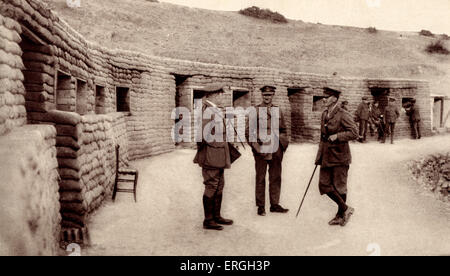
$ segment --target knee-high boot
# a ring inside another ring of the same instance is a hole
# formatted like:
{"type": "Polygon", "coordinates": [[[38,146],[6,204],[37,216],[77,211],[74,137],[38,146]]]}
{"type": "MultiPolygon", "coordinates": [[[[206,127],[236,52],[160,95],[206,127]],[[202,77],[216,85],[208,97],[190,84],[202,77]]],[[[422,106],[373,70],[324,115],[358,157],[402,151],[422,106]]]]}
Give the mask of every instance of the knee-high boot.
{"type": "Polygon", "coordinates": [[[214,204],[214,219],[216,223],[226,225],[231,225],[233,224],[233,220],[229,219],[226,219],[221,216],[221,207],[223,194],[216,194],[214,198],[215,199],[214,204]]]}
{"type": "Polygon", "coordinates": [[[206,229],[217,230],[221,230],[224,228],[215,222],[213,212],[214,214],[214,202],[215,198],[213,197],[210,198],[204,195],[203,198],[203,202],[204,212],[205,218],[203,222],[203,228],[206,229]]]}

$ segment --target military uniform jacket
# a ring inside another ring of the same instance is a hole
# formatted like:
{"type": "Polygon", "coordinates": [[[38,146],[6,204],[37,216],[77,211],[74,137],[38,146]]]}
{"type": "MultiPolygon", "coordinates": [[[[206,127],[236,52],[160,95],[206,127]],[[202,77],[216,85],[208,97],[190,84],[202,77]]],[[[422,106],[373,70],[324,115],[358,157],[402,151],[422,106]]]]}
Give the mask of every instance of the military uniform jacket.
{"type": "Polygon", "coordinates": [[[382,113],[380,109],[376,107],[372,107],[370,114],[371,119],[375,121],[379,120],[381,115],[382,115],[382,113]]]}
{"type": "MultiPolygon", "coordinates": [[[[285,121],[283,113],[280,107],[279,112],[279,130],[278,135],[279,145],[277,146],[281,147],[281,150],[285,152],[288,147],[289,143],[289,138],[285,121]]],[[[267,123],[268,133],[271,133],[271,115],[270,111],[271,107],[277,107],[273,105],[267,106],[263,103],[256,105],[256,109],[259,114],[259,107],[267,107],[267,118],[268,122],[267,123]]],[[[260,154],[259,149],[263,143],[258,139],[258,142],[247,142],[251,147],[254,154],[260,154]]],[[[247,124],[246,131],[246,138],[249,139],[249,128],[247,124]]],[[[258,125],[257,129],[252,131],[257,131],[255,135],[259,132],[259,115],[257,121],[257,125],[258,125]]]]}
{"type": "Polygon", "coordinates": [[[398,118],[400,114],[398,109],[396,106],[392,105],[388,105],[385,109],[384,115],[386,123],[395,123],[398,118]]]}
{"type": "MultiPolygon", "coordinates": [[[[201,167],[207,169],[215,169],[230,168],[231,166],[230,150],[229,147],[228,142],[226,142],[226,128],[224,124],[223,128],[223,142],[219,142],[215,141],[211,142],[207,142],[203,136],[202,142],[197,143],[197,152],[193,162],[198,164],[201,167]]],[[[209,122],[214,120],[214,116],[211,120],[202,119],[202,134],[204,128],[209,122]]],[[[207,106],[203,104],[203,112],[207,106]]]]}
{"type": "Polygon", "coordinates": [[[350,113],[344,110],[340,107],[336,106],[329,115],[327,110],[323,112],[321,122],[321,138],[315,164],[323,167],[331,167],[347,165],[351,164],[351,155],[348,141],[355,140],[358,136],[358,129],[350,113]],[[329,136],[333,135],[337,134],[337,140],[333,142],[328,140],[329,136]]]}
{"type": "Polygon", "coordinates": [[[408,116],[409,116],[411,121],[416,122],[421,120],[419,109],[414,105],[413,105],[410,110],[409,109],[408,116]]]}
{"type": "Polygon", "coordinates": [[[356,121],[363,120],[369,120],[369,109],[368,105],[364,103],[360,103],[357,109],[355,114],[356,116],[356,121]]]}

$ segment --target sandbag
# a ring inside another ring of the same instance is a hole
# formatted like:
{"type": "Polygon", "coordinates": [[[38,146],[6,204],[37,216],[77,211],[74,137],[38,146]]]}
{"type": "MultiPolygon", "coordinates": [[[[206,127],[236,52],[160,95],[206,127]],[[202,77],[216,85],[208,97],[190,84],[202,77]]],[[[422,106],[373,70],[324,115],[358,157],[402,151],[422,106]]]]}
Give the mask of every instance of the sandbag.
{"type": "Polygon", "coordinates": [[[58,146],[71,148],[75,150],[79,150],[80,148],[80,146],[76,140],[69,136],[57,136],[56,139],[56,145],[58,146]]]}
{"type": "Polygon", "coordinates": [[[68,136],[72,137],[77,140],[80,136],[82,132],[80,126],[64,125],[58,125],[60,124],[56,125],[56,128],[58,136],[68,136]]]}
{"type": "Polygon", "coordinates": [[[82,187],[79,180],[63,179],[59,182],[60,190],[61,191],[69,191],[80,192],[82,191],[82,187]]]}
{"type": "Polygon", "coordinates": [[[80,176],[78,171],[72,169],[64,168],[59,168],[58,171],[61,178],[61,179],[70,180],[74,180],[78,181],[80,180],[80,176]]]}
{"type": "Polygon", "coordinates": [[[72,213],[74,212],[81,215],[85,214],[87,210],[86,205],[83,203],[68,202],[65,202],[61,203],[61,211],[65,213],[72,213]]]}
{"type": "Polygon", "coordinates": [[[72,149],[73,148],[67,147],[62,147],[58,146],[56,147],[57,153],[57,157],[76,159],[78,156],[78,155],[77,151],[72,149]]]}
{"type": "Polygon", "coordinates": [[[74,170],[78,171],[80,170],[80,166],[78,160],[76,159],[58,158],[58,161],[59,167],[66,168],[74,169],[74,170]]]}
{"type": "Polygon", "coordinates": [[[79,124],[81,121],[81,117],[78,113],[55,110],[52,110],[48,112],[48,114],[49,118],[54,122],[58,124],[75,126],[79,124]]]}
{"type": "Polygon", "coordinates": [[[69,212],[61,212],[62,219],[65,220],[73,222],[78,224],[81,226],[85,226],[85,221],[86,219],[84,214],[77,214],[69,212]]]}
{"type": "Polygon", "coordinates": [[[77,202],[82,203],[83,201],[82,193],[78,192],[68,191],[60,191],[60,201],[63,202],[77,202]]]}

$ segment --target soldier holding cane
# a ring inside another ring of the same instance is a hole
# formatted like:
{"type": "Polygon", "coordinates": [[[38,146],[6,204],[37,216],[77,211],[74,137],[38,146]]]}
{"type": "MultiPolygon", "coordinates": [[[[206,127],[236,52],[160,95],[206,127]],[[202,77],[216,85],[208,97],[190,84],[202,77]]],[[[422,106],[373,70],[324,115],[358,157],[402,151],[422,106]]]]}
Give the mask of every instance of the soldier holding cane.
{"type": "Polygon", "coordinates": [[[329,225],[338,225],[345,226],[355,209],[346,204],[347,198],[347,178],[351,157],[350,149],[348,141],[358,139],[358,129],[353,119],[351,114],[341,108],[338,103],[341,92],[330,88],[325,88],[325,92],[328,96],[325,103],[326,108],[322,115],[321,124],[321,138],[315,164],[321,166],[320,173],[319,188],[321,195],[325,194],[338,205],[338,211],[335,217],[329,223],[329,225]]]}

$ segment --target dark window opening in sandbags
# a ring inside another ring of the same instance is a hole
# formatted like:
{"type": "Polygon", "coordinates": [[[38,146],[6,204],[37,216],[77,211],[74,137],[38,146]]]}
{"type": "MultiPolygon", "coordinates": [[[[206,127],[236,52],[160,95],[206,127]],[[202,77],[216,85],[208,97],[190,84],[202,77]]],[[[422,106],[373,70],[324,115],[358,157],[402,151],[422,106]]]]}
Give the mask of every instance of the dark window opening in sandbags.
{"type": "MultiPolygon", "coordinates": [[[[208,88],[208,87],[204,90],[194,90],[193,93],[193,100],[192,105],[195,109],[196,105],[196,104],[200,104],[200,102],[196,103],[196,100],[201,99],[201,103],[203,104],[207,100],[216,105],[220,108],[223,108],[227,106],[230,106],[230,103],[231,99],[225,95],[222,88],[218,88],[216,87],[208,88]]],[[[198,107],[201,108],[201,106],[198,107]]]]}
{"type": "Polygon", "coordinates": [[[75,83],[70,75],[65,73],[61,71],[57,71],[57,80],[56,103],[56,107],[58,110],[65,111],[76,112],[76,98],[75,83]]]}
{"type": "Polygon", "coordinates": [[[243,107],[245,108],[251,106],[251,99],[250,94],[248,90],[234,90],[233,93],[233,100],[232,98],[233,103],[233,107],[243,107]]]}
{"type": "Polygon", "coordinates": [[[409,97],[406,97],[402,98],[402,107],[406,108],[410,106],[411,106],[412,102],[415,99],[410,97],[409,97]]]}
{"type": "Polygon", "coordinates": [[[106,100],[106,96],[105,87],[103,86],[96,85],[95,90],[95,113],[98,114],[103,114],[107,113],[105,111],[106,106],[105,104],[106,100]]]}
{"type": "Polygon", "coordinates": [[[81,115],[83,115],[87,113],[88,95],[88,91],[87,82],[83,80],[77,79],[76,84],[76,112],[80,114],[81,115]]]}
{"type": "Polygon", "coordinates": [[[116,87],[116,108],[117,112],[130,112],[130,101],[129,88],[125,87],[116,87]]]}
{"type": "Polygon", "coordinates": [[[203,101],[206,97],[206,93],[208,92],[198,90],[194,90],[192,99],[193,97],[192,107],[195,108],[201,108],[201,106],[196,106],[201,103],[199,102],[195,101],[201,99],[203,101]]]}
{"type": "Polygon", "coordinates": [[[183,84],[187,79],[191,77],[190,75],[184,75],[174,74],[176,86],[179,86],[183,84]]]}
{"type": "Polygon", "coordinates": [[[371,88],[371,93],[373,97],[373,100],[379,103],[379,106],[380,110],[384,112],[385,109],[388,104],[388,98],[390,94],[390,89],[388,88],[371,88]]]}
{"type": "Polygon", "coordinates": [[[323,110],[325,96],[313,96],[313,100],[312,111],[315,112],[319,112],[323,110]]]}
{"type": "Polygon", "coordinates": [[[303,133],[303,127],[305,124],[304,120],[305,116],[305,107],[307,94],[306,96],[304,88],[288,88],[288,96],[290,105],[291,113],[291,139],[294,141],[301,141],[303,133]]]}

